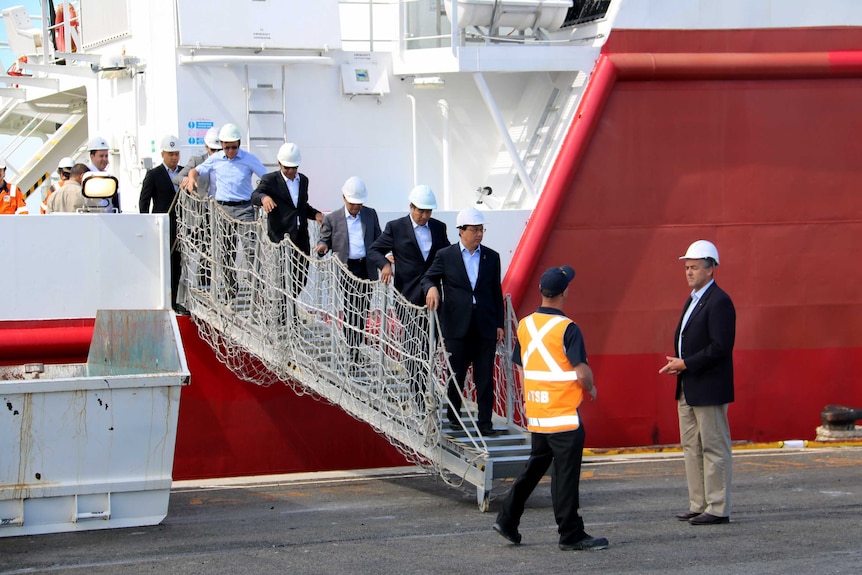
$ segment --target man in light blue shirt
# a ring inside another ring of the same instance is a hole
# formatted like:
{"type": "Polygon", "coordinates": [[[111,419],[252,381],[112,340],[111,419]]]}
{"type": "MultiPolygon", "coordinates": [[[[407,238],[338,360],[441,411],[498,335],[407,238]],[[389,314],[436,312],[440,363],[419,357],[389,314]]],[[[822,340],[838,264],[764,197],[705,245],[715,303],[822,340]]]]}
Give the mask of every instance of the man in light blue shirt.
{"type": "MultiPolygon", "coordinates": [[[[197,177],[208,176],[215,185],[215,201],[231,219],[223,219],[222,232],[222,261],[225,292],[228,300],[232,300],[237,293],[236,267],[236,237],[240,230],[235,220],[242,222],[254,222],[255,216],[254,207],[251,202],[252,189],[251,178],[252,174],[262,177],[267,170],[256,156],[240,149],[241,132],[235,124],[227,123],[219,130],[219,137],[223,151],[212,154],[202,163],[189,171],[186,189],[193,192],[197,185],[197,177]]],[[[250,263],[251,253],[251,241],[243,241],[245,261],[250,263]]],[[[244,229],[243,235],[250,234],[250,226],[244,229]]]]}

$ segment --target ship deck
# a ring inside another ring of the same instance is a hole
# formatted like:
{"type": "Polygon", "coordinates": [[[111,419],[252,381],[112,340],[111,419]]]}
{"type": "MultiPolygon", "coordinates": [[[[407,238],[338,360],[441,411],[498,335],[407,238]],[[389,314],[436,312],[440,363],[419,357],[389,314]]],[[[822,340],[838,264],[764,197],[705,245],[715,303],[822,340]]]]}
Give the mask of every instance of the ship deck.
{"type": "Polygon", "coordinates": [[[687,506],[683,463],[678,453],[586,457],[581,486],[581,505],[589,533],[609,537],[610,550],[598,552],[563,552],[558,550],[548,480],[542,482],[528,503],[521,527],[523,545],[513,547],[490,529],[501,501],[492,501],[490,514],[477,511],[473,489],[453,490],[438,479],[407,468],[359,472],[305,474],[200,482],[175,482],[167,519],[159,526],[0,539],[0,575],[41,572],[103,574],[171,573],[178,574],[230,572],[237,574],[293,573],[313,574],[462,573],[543,573],[600,572],[604,574],[731,573],[786,574],[857,573],[862,554],[859,532],[862,513],[862,446],[734,451],[734,511],[729,525],[693,527],[672,517],[687,506]]]}

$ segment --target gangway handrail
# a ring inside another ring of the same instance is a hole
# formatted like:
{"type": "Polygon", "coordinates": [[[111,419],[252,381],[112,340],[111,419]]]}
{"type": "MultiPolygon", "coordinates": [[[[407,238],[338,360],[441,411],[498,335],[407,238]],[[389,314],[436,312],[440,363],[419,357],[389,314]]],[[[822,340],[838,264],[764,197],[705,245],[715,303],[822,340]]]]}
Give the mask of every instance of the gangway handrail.
{"type": "MultiPolygon", "coordinates": [[[[209,342],[219,359],[241,379],[267,386],[280,381],[301,394],[309,394],[337,405],[352,416],[371,425],[401,451],[406,458],[456,486],[466,481],[478,487],[480,507],[486,508],[494,471],[488,440],[476,431],[475,390],[469,378],[465,385],[460,430],[443,424],[443,413],[450,405],[446,391],[454,376],[439,328],[437,313],[409,303],[391,285],[355,278],[337,257],[311,258],[287,239],[275,244],[268,238],[264,218],[245,223],[231,218],[214,200],[183,191],[178,198],[177,244],[183,259],[180,301],[190,312],[203,339],[209,342]],[[359,293],[368,295],[361,331],[349,306],[359,293]]],[[[523,418],[520,390],[509,360],[514,342],[515,313],[507,307],[506,337],[497,354],[495,424],[511,432],[521,433],[523,418]]]]}

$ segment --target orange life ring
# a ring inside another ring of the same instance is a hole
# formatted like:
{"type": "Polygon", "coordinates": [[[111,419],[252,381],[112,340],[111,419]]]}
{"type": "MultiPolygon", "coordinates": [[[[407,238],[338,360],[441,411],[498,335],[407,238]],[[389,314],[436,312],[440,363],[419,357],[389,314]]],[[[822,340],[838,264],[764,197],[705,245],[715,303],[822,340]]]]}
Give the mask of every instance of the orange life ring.
{"type": "MultiPolygon", "coordinates": [[[[66,19],[66,12],[68,9],[69,23],[70,27],[77,31],[79,25],[76,10],[73,5],[59,4],[55,10],[55,15],[56,29],[55,33],[57,50],[60,52],[66,52],[66,44],[64,23],[66,19]]],[[[70,42],[71,46],[71,52],[76,52],[77,46],[73,36],[70,42]]]]}

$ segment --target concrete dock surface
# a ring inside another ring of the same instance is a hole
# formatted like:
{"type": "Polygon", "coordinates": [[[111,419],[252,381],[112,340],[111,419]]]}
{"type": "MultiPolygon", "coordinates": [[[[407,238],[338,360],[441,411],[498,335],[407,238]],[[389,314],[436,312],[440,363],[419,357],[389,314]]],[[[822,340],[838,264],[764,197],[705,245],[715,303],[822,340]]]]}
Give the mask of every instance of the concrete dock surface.
{"type": "Polygon", "coordinates": [[[547,477],[529,500],[520,529],[524,542],[513,546],[490,529],[509,483],[495,484],[490,513],[479,512],[473,487],[456,489],[413,468],[355,472],[294,475],[212,482],[178,482],[173,488],[168,516],[160,526],[0,538],[0,575],[35,573],[74,574],[322,574],[605,574],[857,574],[862,572],[862,447],[828,447],[734,452],[732,521],[727,525],[693,526],[673,518],[676,512],[687,510],[687,495],[681,454],[651,454],[586,457],[581,481],[581,511],[591,535],[608,537],[611,548],[601,551],[559,551],[547,477]]]}

